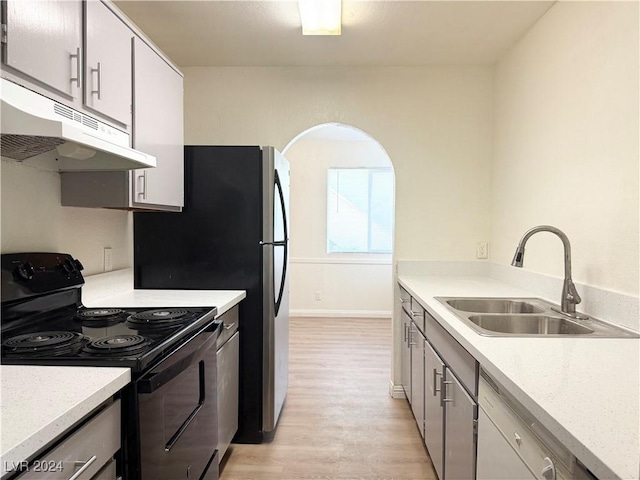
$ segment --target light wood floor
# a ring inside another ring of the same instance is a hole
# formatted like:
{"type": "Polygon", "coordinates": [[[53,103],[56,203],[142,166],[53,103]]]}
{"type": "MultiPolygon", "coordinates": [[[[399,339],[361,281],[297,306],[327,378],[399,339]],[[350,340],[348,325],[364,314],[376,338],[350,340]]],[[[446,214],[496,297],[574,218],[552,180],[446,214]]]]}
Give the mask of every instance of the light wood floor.
{"type": "Polygon", "coordinates": [[[222,466],[220,480],[272,480],[335,479],[392,480],[437,479],[406,400],[392,399],[388,394],[391,362],[391,328],[389,319],[330,319],[292,318],[290,333],[290,369],[288,394],[274,440],[270,443],[255,445],[233,444],[222,466]]]}

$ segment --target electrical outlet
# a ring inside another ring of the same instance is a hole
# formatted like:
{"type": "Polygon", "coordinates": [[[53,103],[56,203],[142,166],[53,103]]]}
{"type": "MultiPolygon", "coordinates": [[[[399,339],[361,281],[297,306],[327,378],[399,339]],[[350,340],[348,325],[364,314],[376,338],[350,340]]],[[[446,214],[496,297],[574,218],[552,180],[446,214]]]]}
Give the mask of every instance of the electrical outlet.
{"type": "Polygon", "coordinates": [[[110,271],[114,268],[113,267],[112,248],[108,247],[105,247],[103,251],[103,257],[104,262],[103,264],[105,273],[106,272],[110,271]]]}
{"type": "Polygon", "coordinates": [[[317,301],[321,301],[321,291],[316,291],[315,294],[315,300],[317,301]]]}
{"type": "Polygon", "coordinates": [[[488,243],[484,241],[481,241],[476,243],[476,258],[479,259],[487,259],[488,257],[488,243]]]}

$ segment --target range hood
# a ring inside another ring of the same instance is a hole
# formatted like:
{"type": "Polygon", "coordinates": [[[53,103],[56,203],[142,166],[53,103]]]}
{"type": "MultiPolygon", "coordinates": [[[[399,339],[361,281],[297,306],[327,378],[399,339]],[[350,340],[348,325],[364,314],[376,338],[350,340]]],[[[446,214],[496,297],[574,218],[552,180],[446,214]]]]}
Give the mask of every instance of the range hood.
{"type": "Polygon", "coordinates": [[[1,108],[0,112],[1,134],[0,153],[4,157],[19,161],[23,161],[46,152],[57,150],[59,171],[119,171],[143,168],[156,167],[155,157],[133,149],[129,147],[129,134],[114,128],[94,118],[3,78],[0,85],[1,108]]]}

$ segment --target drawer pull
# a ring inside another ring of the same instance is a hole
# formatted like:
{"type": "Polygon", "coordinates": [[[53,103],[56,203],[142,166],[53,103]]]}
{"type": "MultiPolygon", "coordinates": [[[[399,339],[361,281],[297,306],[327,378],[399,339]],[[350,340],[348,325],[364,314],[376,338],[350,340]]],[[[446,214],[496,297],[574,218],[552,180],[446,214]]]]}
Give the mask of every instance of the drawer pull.
{"type": "Polygon", "coordinates": [[[438,376],[442,376],[442,373],[438,372],[436,368],[434,368],[433,371],[433,387],[434,391],[433,396],[435,397],[438,392],[441,392],[441,388],[437,388],[437,378],[438,376]]]}
{"type": "Polygon", "coordinates": [[[76,73],[75,77],[71,77],[71,82],[76,82],[77,88],[81,88],[81,50],[78,46],[75,54],[70,54],[71,59],[75,59],[76,63],[76,73]]]}
{"type": "Polygon", "coordinates": [[[424,316],[423,312],[413,312],[412,310],[411,314],[413,318],[417,318],[415,317],[422,318],[424,316]]]}
{"type": "Polygon", "coordinates": [[[74,462],[76,467],[77,466],[83,465],[82,466],[73,476],[68,479],[71,480],[76,480],[94,463],[97,459],[96,455],[93,455],[90,459],[85,462],[74,462]]]}
{"type": "Polygon", "coordinates": [[[97,94],[97,95],[98,100],[101,100],[101,68],[101,62],[97,62],[97,68],[91,68],[91,74],[96,73],[97,73],[97,89],[90,92],[93,94],[97,94]]]}
{"type": "Polygon", "coordinates": [[[446,389],[446,385],[449,385],[455,383],[452,381],[448,381],[444,380],[444,377],[441,377],[441,407],[444,407],[446,402],[447,403],[454,402],[454,399],[447,399],[446,396],[447,394],[446,389]]]}
{"type": "Polygon", "coordinates": [[[234,322],[227,325],[224,325],[224,329],[227,330],[229,330],[233,328],[236,324],[236,322],[234,322]]]}

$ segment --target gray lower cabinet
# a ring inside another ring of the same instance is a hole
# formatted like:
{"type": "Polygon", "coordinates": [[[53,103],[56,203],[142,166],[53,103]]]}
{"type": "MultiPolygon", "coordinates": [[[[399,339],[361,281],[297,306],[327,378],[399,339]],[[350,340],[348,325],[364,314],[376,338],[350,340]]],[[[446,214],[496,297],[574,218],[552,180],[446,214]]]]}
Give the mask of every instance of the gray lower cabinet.
{"type": "Polygon", "coordinates": [[[424,437],[424,344],[424,338],[414,322],[412,321],[410,331],[411,361],[411,407],[421,435],[424,437]]]}
{"type": "Polygon", "coordinates": [[[401,362],[401,377],[402,387],[405,393],[406,398],[411,402],[411,353],[410,338],[411,320],[408,313],[403,309],[401,310],[402,328],[401,362]]]}
{"type": "Polygon", "coordinates": [[[443,474],[444,464],[443,460],[444,448],[444,412],[441,393],[442,380],[444,373],[445,365],[428,341],[425,340],[425,437],[425,444],[428,450],[438,478],[443,479],[443,474]]]}
{"type": "Polygon", "coordinates": [[[425,310],[416,299],[411,297],[408,301],[402,297],[401,319],[403,338],[401,359],[402,363],[402,382],[419,429],[423,437],[439,480],[474,480],[476,476],[476,456],[478,408],[477,403],[479,370],[478,361],[448,333],[446,329],[425,310]]]}
{"type": "Polygon", "coordinates": [[[4,64],[71,98],[79,97],[81,91],[82,53],[82,4],[80,0],[55,0],[34,2],[33,0],[7,1],[3,28],[6,28],[6,40],[3,39],[4,55],[4,64]]]}
{"type": "Polygon", "coordinates": [[[217,407],[218,419],[218,446],[219,460],[221,460],[225,453],[238,429],[239,411],[239,355],[240,333],[236,332],[217,352],[217,391],[218,395],[217,399],[218,403],[217,407]]]}
{"type": "Polygon", "coordinates": [[[478,362],[431,316],[425,311],[425,442],[438,476],[440,480],[471,480],[475,479],[477,403],[478,362]]]}
{"type": "Polygon", "coordinates": [[[121,447],[121,407],[120,400],[115,400],[112,404],[104,408],[51,450],[32,462],[30,469],[15,478],[22,480],[58,480],[62,479],[95,480],[116,480],[116,470],[114,456],[121,447]]]}
{"type": "Polygon", "coordinates": [[[442,392],[444,407],[445,428],[444,437],[444,480],[469,480],[475,478],[476,438],[477,404],[469,395],[456,377],[449,368],[445,367],[445,371],[442,392]]]}

